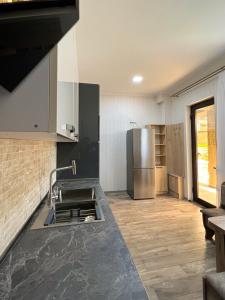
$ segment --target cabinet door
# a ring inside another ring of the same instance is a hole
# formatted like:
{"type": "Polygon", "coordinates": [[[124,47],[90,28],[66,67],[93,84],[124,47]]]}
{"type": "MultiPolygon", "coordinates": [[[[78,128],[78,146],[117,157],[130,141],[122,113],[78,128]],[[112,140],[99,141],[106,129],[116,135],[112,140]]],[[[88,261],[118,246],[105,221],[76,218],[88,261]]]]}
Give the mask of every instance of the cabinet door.
{"type": "Polygon", "coordinates": [[[184,159],[184,126],[182,122],[181,124],[177,124],[169,125],[166,126],[166,130],[167,160],[168,174],[171,174],[183,177],[185,176],[184,159]]]}
{"type": "Polygon", "coordinates": [[[164,193],[168,191],[168,187],[167,172],[167,168],[164,166],[160,166],[156,167],[156,175],[155,173],[156,179],[156,193],[161,194],[159,193],[164,193]]]}
{"type": "Polygon", "coordinates": [[[69,82],[65,82],[59,81],[57,85],[57,99],[58,97],[57,106],[57,131],[59,134],[66,135],[69,130],[69,126],[74,126],[74,119],[75,117],[73,108],[74,106],[74,87],[73,83],[69,82]]]}
{"type": "Polygon", "coordinates": [[[76,36],[75,27],[73,27],[63,38],[59,43],[57,49],[57,131],[59,134],[66,135],[70,134],[67,130],[73,126],[75,128],[75,133],[78,134],[78,109],[79,88],[78,67],[76,45],[76,36]]]}
{"type": "Polygon", "coordinates": [[[0,132],[48,132],[49,104],[49,58],[47,55],[21,83],[13,92],[9,92],[0,87],[0,132]]]}

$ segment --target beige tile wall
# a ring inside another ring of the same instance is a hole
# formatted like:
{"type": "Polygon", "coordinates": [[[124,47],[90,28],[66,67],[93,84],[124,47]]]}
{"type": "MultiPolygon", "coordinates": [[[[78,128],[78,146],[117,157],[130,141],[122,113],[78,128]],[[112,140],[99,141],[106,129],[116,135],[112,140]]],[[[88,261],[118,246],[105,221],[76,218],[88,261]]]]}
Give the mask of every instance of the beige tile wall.
{"type": "Polygon", "coordinates": [[[54,142],[38,141],[12,140],[2,139],[0,142],[0,257],[4,251],[34,211],[40,202],[46,194],[48,190],[49,178],[49,174],[56,164],[56,145],[54,142]]]}

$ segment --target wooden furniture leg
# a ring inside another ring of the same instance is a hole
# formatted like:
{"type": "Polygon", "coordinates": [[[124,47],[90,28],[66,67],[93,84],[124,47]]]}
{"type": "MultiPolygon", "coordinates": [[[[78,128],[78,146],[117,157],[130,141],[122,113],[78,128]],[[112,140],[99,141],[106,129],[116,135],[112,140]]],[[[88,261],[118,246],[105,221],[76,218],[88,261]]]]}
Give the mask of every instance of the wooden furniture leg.
{"type": "Polygon", "coordinates": [[[203,276],[203,300],[207,300],[207,285],[206,280],[203,276]]]}
{"type": "Polygon", "coordinates": [[[203,223],[205,230],[205,239],[212,240],[212,239],[214,235],[214,230],[210,229],[209,226],[208,221],[208,217],[203,213],[202,215],[203,223]]]}
{"type": "Polygon", "coordinates": [[[216,248],[216,269],[218,273],[220,272],[224,272],[225,270],[225,245],[224,234],[216,230],[215,232],[216,248]]]}

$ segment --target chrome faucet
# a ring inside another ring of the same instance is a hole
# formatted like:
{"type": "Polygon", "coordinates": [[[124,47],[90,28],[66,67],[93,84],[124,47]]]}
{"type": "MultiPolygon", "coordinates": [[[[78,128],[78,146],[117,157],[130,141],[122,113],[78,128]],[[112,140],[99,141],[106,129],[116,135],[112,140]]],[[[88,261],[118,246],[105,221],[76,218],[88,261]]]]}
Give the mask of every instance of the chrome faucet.
{"type": "Polygon", "coordinates": [[[57,200],[59,196],[58,188],[56,192],[57,193],[53,193],[52,183],[53,179],[53,175],[58,172],[61,171],[72,169],[73,176],[74,175],[76,175],[76,162],[74,159],[72,162],[72,165],[70,166],[59,168],[57,168],[51,171],[50,175],[50,179],[49,196],[49,203],[51,206],[51,208],[55,208],[55,200],[57,200]]]}

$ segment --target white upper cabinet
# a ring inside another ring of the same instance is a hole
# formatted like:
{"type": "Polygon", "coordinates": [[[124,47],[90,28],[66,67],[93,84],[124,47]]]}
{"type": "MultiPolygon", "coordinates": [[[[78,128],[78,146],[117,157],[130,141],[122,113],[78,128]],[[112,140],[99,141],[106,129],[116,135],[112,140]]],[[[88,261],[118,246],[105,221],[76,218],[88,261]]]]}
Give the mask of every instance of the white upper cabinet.
{"type": "Polygon", "coordinates": [[[46,56],[20,85],[11,93],[0,87],[0,138],[45,139],[59,141],[76,141],[78,134],[78,119],[79,87],[76,45],[75,27],[73,27],[63,38],[57,46],[46,56]]]}
{"type": "Polygon", "coordinates": [[[59,43],[57,47],[57,99],[58,103],[57,108],[57,133],[64,135],[66,130],[64,129],[73,128],[76,136],[78,135],[78,121],[79,113],[78,115],[79,103],[79,88],[78,65],[77,57],[76,40],[76,36],[75,25],[64,37],[59,43]]]}

